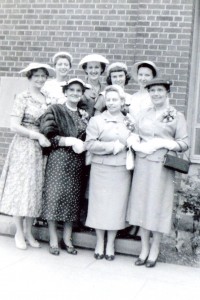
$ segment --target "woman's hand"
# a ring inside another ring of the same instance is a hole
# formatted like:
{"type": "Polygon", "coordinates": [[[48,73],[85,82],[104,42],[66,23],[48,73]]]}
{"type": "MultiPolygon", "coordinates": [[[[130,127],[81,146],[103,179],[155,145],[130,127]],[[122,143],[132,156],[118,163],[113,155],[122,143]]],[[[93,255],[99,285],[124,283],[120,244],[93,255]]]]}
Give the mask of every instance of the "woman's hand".
{"type": "Polygon", "coordinates": [[[140,143],[140,139],[139,135],[133,133],[128,137],[127,142],[127,147],[131,147],[132,145],[140,143]]]}
{"type": "Polygon", "coordinates": [[[73,151],[78,154],[83,153],[81,152],[85,151],[85,146],[83,141],[79,139],[76,139],[76,140],[73,146],[72,147],[73,151]]]}
{"type": "Polygon", "coordinates": [[[117,141],[115,141],[114,145],[113,154],[115,155],[124,150],[125,146],[126,145],[122,144],[118,139],[117,141]]]}
{"type": "Polygon", "coordinates": [[[38,141],[41,147],[50,147],[51,145],[50,141],[42,134],[39,134],[38,139],[38,141]]]}

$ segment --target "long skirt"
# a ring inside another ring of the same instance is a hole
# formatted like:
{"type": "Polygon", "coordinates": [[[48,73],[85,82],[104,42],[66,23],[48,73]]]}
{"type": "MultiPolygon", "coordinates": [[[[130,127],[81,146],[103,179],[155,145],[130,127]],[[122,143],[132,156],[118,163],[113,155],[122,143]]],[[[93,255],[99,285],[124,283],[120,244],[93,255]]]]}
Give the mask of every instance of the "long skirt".
{"type": "Polygon", "coordinates": [[[92,163],[91,167],[89,189],[89,200],[88,213],[85,225],[96,229],[109,230],[118,230],[122,229],[126,227],[125,216],[126,218],[127,207],[130,188],[131,180],[131,171],[126,170],[125,166],[114,166],[104,165],[92,163]]]}
{"type": "Polygon", "coordinates": [[[130,224],[139,226],[148,230],[169,234],[171,227],[172,213],[173,209],[174,189],[174,180],[175,172],[164,167],[162,162],[157,162],[148,160],[145,158],[141,158],[137,156],[135,163],[135,167],[131,189],[129,202],[127,216],[127,220],[130,224]]]}

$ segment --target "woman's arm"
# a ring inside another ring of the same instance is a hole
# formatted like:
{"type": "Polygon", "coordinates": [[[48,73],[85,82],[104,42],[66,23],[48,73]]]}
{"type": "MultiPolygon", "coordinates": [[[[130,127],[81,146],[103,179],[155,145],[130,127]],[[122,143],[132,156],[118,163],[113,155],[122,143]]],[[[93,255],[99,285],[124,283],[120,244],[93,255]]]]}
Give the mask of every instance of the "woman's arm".
{"type": "Polygon", "coordinates": [[[99,116],[98,116],[91,118],[88,124],[88,126],[86,130],[86,140],[85,145],[87,150],[88,150],[92,153],[100,155],[112,154],[114,149],[115,143],[114,141],[109,142],[99,141],[100,131],[101,133],[100,128],[101,126],[103,130],[103,124],[99,124],[101,123],[101,120],[99,120],[99,116]]]}

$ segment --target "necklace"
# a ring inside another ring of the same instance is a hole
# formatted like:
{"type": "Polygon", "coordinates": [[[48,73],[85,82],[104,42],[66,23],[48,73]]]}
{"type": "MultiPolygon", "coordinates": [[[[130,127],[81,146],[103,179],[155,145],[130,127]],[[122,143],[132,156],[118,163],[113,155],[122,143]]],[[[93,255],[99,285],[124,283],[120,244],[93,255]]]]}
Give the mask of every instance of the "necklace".
{"type": "Polygon", "coordinates": [[[70,107],[67,103],[66,101],[65,104],[69,110],[70,109],[72,111],[77,111],[77,107],[75,108],[70,107]]]}

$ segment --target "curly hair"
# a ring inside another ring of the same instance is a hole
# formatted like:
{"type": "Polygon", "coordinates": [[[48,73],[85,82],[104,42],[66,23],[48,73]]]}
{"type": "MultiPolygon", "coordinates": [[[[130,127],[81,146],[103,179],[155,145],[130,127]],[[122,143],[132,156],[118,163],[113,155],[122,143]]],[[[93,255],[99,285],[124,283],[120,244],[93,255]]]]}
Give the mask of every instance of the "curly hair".
{"type": "Polygon", "coordinates": [[[26,73],[26,77],[29,79],[31,79],[34,74],[39,70],[43,70],[47,77],[49,76],[49,71],[48,73],[47,69],[43,68],[38,68],[36,69],[32,69],[26,73]]]}

